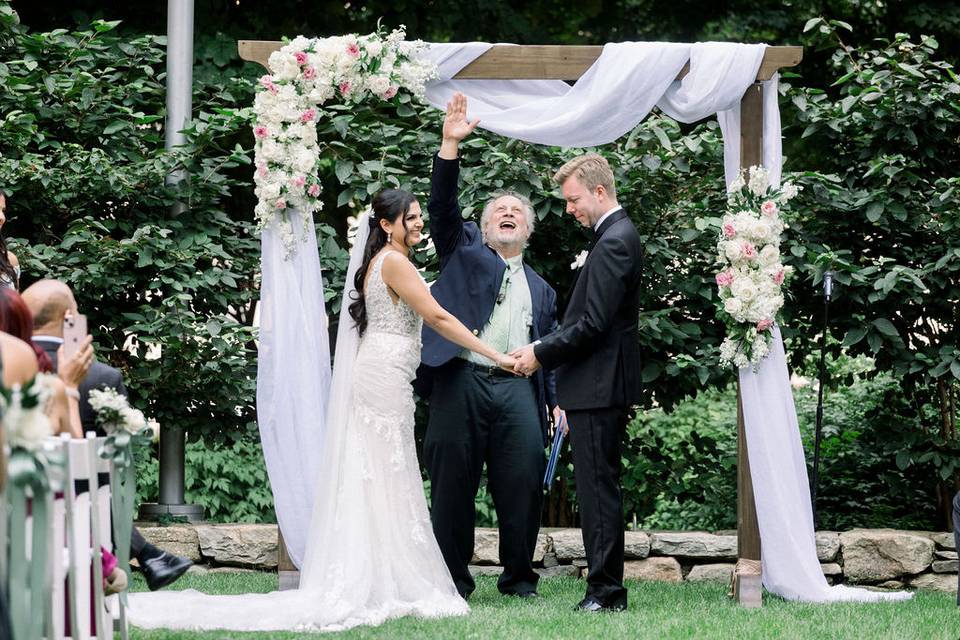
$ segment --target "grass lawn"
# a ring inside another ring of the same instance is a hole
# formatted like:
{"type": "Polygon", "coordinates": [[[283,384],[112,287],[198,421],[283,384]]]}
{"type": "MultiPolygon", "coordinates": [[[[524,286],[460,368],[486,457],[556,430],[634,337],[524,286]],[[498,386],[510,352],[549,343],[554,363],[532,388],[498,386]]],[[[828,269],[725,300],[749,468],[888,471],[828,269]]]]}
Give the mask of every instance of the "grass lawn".
{"type": "MultiPolygon", "coordinates": [[[[612,614],[582,614],[571,610],[582,596],[584,582],[569,578],[553,578],[540,582],[541,599],[533,602],[499,596],[494,578],[479,578],[477,590],[470,599],[472,613],[467,617],[436,620],[397,619],[375,628],[362,627],[335,634],[316,634],[339,638],[479,639],[504,638],[511,640],[557,638],[614,640],[621,638],[713,638],[736,639],[754,638],[893,639],[960,639],[960,610],[951,596],[921,591],[909,602],[893,603],[812,605],[798,604],[767,596],[761,610],[742,610],[725,596],[725,586],[717,584],[628,583],[630,607],[627,612],[612,614]]],[[[264,573],[186,575],[173,586],[223,594],[276,590],[277,574],[264,573]]],[[[218,631],[199,633],[158,630],[149,631],[132,629],[131,638],[138,640],[160,640],[240,638],[303,638],[309,634],[287,633],[241,633],[218,631]]],[[[134,590],[145,590],[143,579],[137,574],[134,590]]]]}

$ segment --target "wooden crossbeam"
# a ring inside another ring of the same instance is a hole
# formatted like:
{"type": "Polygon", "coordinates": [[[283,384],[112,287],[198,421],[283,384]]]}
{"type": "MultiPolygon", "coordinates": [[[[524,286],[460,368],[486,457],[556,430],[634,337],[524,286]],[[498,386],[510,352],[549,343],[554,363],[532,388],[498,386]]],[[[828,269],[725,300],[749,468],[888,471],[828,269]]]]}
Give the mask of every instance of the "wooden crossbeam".
{"type": "MultiPolygon", "coordinates": [[[[461,70],[454,78],[461,79],[544,79],[577,80],[597,59],[602,51],[602,46],[528,45],[496,45],[461,70]]],[[[803,48],[799,46],[773,46],[766,49],[757,77],[757,81],[768,80],[778,69],[795,66],[803,59],[803,48]]],[[[269,55],[283,46],[283,42],[271,41],[239,40],[238,45],[239,54],[242,59],[258,63],[266,68],[269,55]]],[[[678,80],[687,74],[688,66],[678,74],[678,80]]]]}

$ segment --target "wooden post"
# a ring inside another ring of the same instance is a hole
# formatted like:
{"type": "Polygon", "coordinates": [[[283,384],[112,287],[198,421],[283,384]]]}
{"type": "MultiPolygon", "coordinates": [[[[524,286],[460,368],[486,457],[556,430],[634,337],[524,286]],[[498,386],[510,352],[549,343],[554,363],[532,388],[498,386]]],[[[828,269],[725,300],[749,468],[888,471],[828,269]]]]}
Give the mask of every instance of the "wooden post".
{"type": "Polygon", "coordinates": [[[299,586],[300,575],[299,571],[290,558],[282,533],[278,524],[278,578],[280,591],[297,589],[299,586]]]}
{"type": "MultiPolygon", "coordinates": [[[[761,557],[761,546],[749,460],[740,387],[738,380],[737,391],[737,436],[738,440],[737,455],[737,480],[738,500],[737,505],[738,561],[734,577],[734,596],[741,605],[749,608],[760,607],[762,603],[761,578],[759,564],[761,557]]],[[[740,167],[744,169],[762,164],[763,123],[762,100],[762,84],[754,83],[746,91],[740,105],[741,145],[740,167]]]]}

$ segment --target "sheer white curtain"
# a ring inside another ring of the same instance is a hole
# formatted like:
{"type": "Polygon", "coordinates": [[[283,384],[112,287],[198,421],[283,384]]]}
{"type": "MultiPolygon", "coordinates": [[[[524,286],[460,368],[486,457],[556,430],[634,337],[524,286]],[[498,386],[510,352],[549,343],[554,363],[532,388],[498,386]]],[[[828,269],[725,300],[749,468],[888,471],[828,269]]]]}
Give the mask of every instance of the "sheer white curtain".
{"type": "Polygon", "coordinates": [[[292,560],[300,567],[307,542],[307,533],[313,504],[331,371],[329,346],[322,280],[313,219],[304,220],[299,211],[291,209],[287,213],[298,241],[296,253],[288,258],[275,223],[264,229],[262,236],[262,269],[257,387],[257,415],[264,455],[273,493],[278,522],[292,560]]]}

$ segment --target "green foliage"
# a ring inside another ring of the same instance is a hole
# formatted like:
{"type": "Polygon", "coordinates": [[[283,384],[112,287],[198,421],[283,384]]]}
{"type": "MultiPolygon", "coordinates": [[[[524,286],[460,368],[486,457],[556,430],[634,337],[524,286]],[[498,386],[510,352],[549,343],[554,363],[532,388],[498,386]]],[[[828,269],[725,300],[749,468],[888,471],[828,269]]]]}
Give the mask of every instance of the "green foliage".
{"type": "MultiPolygon", "coordinates": [[[[214,522],[242,522],[265,523],[276,522],[270,485],[259,440],[244,438],[231,443],[215,440],[211,442],[200,440],[188,443],[185,450],[185,499],[188,504],[202,505],[205,509],[205,518],[214,522]]],[[[138,461],[137,486],[137,503],[157,501],[159,465],[155,457],[139,456],[138,461]]]]}
{"type": "Polygon", "coordinates": [[[10,247],[22,260],[24,285],[44,276],[65,280],[74,289],[81,311],[89,314],[99,358],[123,370],[135,403],[162,423],[185,426],[192,435],[244,432],[253,426],[254,366],[251,320],[257,293],[258,242],[252,233],[248,200],[231,194],[238,187],[248,188],[248,153],[235,138],[246,126],[249,110],[224,108],[224,102],[249,102],[252,88],[247,80],[231,78],[195,87],[196,118],[186,127],[187,144],[172,153],[162,150],[164,37],[121,38],[113,34],[117,23],[98,21],[79,31],[28,32],[5,15],[4,36],[0,41],[0,80],[5,88],[0,97],[0,182],[8,192],[10,247]],[[168,188],[164,178],[173,168],[189,171],[190,179],[168,188]]]}

